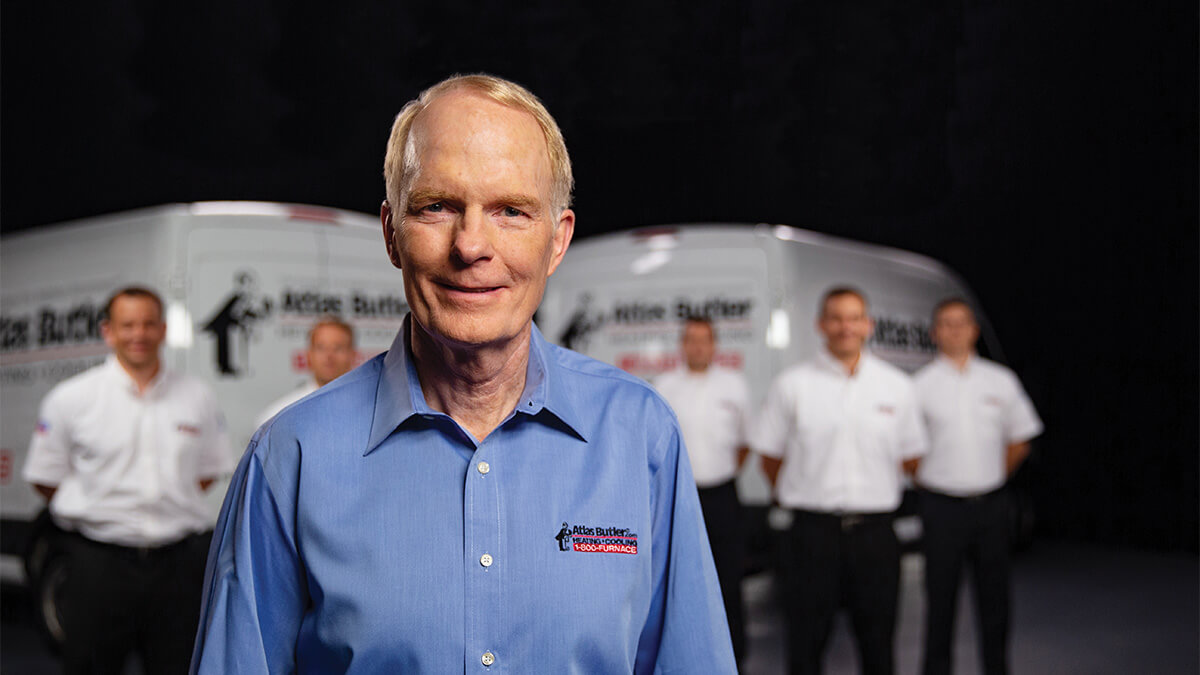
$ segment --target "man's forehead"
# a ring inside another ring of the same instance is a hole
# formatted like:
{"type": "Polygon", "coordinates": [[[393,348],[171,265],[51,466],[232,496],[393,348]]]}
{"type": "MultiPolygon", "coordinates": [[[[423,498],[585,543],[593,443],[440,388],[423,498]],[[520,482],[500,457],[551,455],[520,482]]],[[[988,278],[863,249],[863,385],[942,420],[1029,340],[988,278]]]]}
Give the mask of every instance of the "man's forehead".
{"type": "Polygon", "coordinates": [[[532,114],[503,104],[477,92],[460,88],[443,93],[430,102],[415,118],[411,132],[419,145],[469,142],[479,144],[477,149],[490,148],[515,140],[518,148],[548,156],[546,141],[540,125],[532,114]]]}

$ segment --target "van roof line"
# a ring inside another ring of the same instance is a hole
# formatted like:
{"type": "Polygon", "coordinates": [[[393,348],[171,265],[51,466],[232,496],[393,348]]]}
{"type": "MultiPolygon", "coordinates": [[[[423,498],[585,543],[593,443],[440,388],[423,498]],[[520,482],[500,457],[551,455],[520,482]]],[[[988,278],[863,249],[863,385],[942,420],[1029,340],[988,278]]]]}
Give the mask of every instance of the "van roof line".
{"type": "MultiPolygon", "coordinates": [[[[617,233],[611,233],[611,236],[631,235],[639,239],[648,239],[660,235],[679,235],[701,228],[714,231],[719,230],[738,232],[752,231],[761,236],[773,236],[782,240],[840,249],[845,251],[866,252],[882,255],[895,262],[928,271],[950,275],[957,279],[958,275],[945,264],[931,257],[905,250],[878,244],[863,242],[782,224],[759,223],[755,224],[738,223],[698,222],[694,223],[679,223],[641,226],[617,233]]],[[[610,235],[598,235],[597,240],[610,235]]]]}

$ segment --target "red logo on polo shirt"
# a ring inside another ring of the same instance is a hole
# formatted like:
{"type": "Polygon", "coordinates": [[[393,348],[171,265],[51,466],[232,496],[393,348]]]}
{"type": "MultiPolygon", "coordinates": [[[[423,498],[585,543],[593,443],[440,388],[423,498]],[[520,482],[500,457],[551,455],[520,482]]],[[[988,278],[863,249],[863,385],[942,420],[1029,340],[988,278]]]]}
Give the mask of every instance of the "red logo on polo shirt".
{"type": "Polygon", "coordinates": [[[183,423],[181,423],[176,426],[178,431],[186,434],[198,436],[202,433],[199,427],[183,423]]]}
{"type": "Polygon", "coordinates": [[[571,526],[565,521],[555,537],[558,542],[560,551],[570,551],[586,553],[615,553],[636,555],[638,551],[637,534],[626,528],[578,525],[571,526]]]}
{"type": "Polygon", "coordinates": [[[878,406],[878,412],[887,415],[895,415],[895,406],[885,405],[882,404],[878,406]]]}

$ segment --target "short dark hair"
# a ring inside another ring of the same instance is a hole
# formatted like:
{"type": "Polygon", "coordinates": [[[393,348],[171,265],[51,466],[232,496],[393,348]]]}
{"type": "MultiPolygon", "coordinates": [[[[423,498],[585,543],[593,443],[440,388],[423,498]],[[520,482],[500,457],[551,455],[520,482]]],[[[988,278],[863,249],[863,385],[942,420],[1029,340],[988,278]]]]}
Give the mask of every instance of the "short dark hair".
{"type": "Polygon", "coordinates": [[[967,309],[971,316],[972,320],[977,322],[976,314],[970,302],[961,296],[951,296],[943,299],[936,304],[932,312],[931,318],[935,323],[939,314],[944,310],[952,306],[959,305],[967,309]]]}
{"type": "Polygon", "coordinates": [[[714,323],[710,317],[698,314],[689,314],[684,320],[681,332],[681,338],[686,331],[688,324],[692,324],[703,325],[707,327],[714,341],[716,340],[717,336],[714,323]]]}
{"type": "Polygon", "coordinates": [[[318,328],[327,326],[339,328],[345,332],[350,338],[351,347],[355,346],[356,338],[355,331],[353,327],[338,316],[332,315],[324,315],[317,320],[310,329],[308,333],[308,342],[311,347],[313,337],[318,328]]]}
{"type": "Polygon", "coordinates": [[[843,285],[830,288],[823,293],[819,308],[819,316],[824,316],[828,302],[834,298],[848,295],[856,297],[863,303],[864,307],[869,307],[869,303],[864,292],[855,287],[847,285],[843,285]]]}
{"type": "Polygon", "coordinates": [[[154,302],[158,308],[160,321],[164,319],[164,304],[161,298],[155,291],[143,286],[131,285],[117,290],[110,295],[105,304],[102,320],[107,322],[111,317],[112,308],[116,300],[121,297],[127,297],[148,299],[154,302]]]}

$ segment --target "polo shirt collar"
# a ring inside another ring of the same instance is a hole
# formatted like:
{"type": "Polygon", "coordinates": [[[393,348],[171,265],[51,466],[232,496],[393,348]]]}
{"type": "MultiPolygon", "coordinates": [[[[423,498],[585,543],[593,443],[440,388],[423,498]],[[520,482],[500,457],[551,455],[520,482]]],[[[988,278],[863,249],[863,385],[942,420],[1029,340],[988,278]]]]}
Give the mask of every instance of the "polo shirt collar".
{"type": "Polygon", "coordinates": [[[964,367],[961,371],[955,362],[943,353],[939,351],[936,360],[939,365],[950,372],[957,374],[968,374],[972,372],[978,355],[973,352],[969,355],[964,367]]]}
{"type": "Polygon", "coordinates": [[[132,395],[136,397],[150,397],[155,395],[163,388],[169,377],[168,370],[160,361],[159,370],[143,392],[139,392],[136,382],[120,363],[115,354],[111,353],[106,358],[104,364],[113,382],[125,389],[132,395]]]}
{"type": "MultiPolygon", "coordinates": [[[[842,363],[834,356],[829,351],[827,347],[823,346],[819,349],[816,359],[819,366],[825,369],[847,378],[852,377],[846,370],[842,363]]],[[[862,373],[864,369],[872,367],[870,363],[873,358],[869,350],[864,347],[861,351],[858,363],[855,370],[853,377],[857,377],[862,373]]]]}
{"type": "MultiPolygon", "coordinates": [[[[384,358],[376,392],[371,429],[364,455],[370,454],[403,423],[414,416],[441,415],[427,404],[421,389],[410,344],[411,326],[411,315],[407,315],[384,358]]],[[[517,404],[516,413],[538,418],[545,411],[581,439],[579,419],[568,388],[563,381],[563,371],[548,353],[552,348],[545,340],[537,327],[532,325],[530,347],[524,390],[517,404]]]]}

